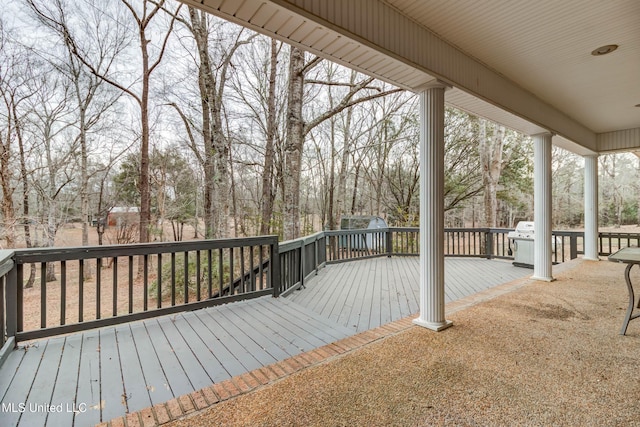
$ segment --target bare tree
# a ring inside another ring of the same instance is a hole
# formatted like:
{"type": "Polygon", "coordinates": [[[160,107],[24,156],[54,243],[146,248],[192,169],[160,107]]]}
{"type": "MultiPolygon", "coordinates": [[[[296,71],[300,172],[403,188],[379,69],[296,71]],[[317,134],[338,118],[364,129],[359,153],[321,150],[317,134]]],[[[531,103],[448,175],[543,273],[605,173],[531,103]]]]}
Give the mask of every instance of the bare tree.
{"type": "Polygon", "coordinates": [[[243,162],[243,166],[254,166],[259,177],[260,186],[256,191],[256,210],[259,216],[258,227],[260,234],[270,234],[280,228],[278,223],[274,220],[278,191],[281,186],[283,168],[281,151],[284,134],[283,124],[286,105],[286,96],[277,96],[287,90],[283,63],[288,60],[281,53],[283,43],[263,37],[257,37],[239,53],[235,59],[236,71],[230,78],[231,89],[228,98],[229,102],[242,104],[240,132],[246,135],[242,142],[244,158],[235,160],[243,162]]]}
{"type": "Polygon", "coordinates": [[[276,195],[275,190],[274,168],[275,156],[275,145],[277,133],[276,89],[277,66],[279,46],[275,39],[271,39],[270,48],[269,77],[267,103],[266,133],[264,161],[264,167],[262,177],[261,212],[260,233],[263,235],[269,234],[272,215],[273,215],[274,203],[276,195]]]}
{"type": "Polygon", "coordinates": [[[15,189],[14,162],[15,141],[22,136],[22,115],[19,109],[21,103],[32,94],[26,89],[28,81],[27,79],[29,67],[28,60],[15,46],[10,44],[6,36],[4,27],[0,20],[0,94],[2,98],[2,107],[0,114],[2,118],[0,125],[0,186],[2,190],[1,209],[3,221],[3,236],[7,247],[14,248],[16,244],[16,221],[13,197],[15,189]]]}
{"type": "MultiPolygon", "coordinates": [[[[89,182],[90,178],[89,165],[89,135],[92,129],[98,125],[103,115],[110,110],[121,94],[119,90],[109,94],[102,88],[104,80],[90,73],[74,52],[75,46],[65,32],[68,19],[72,19],[75,25],[93,29],[95,36],[91,38],[95,44],[91,50],[92,59],[95,63],[102,64],[104,73],[108,74],[114,60],[126,45],[124,35],[114,29],[104,10],[92,8],[86,14],[74,9],[72,18],[67,15],[69,7],[60,0],[56,0],[48,5],[47,16],[56,16],[56,21],[46,18],[43,12],[30,2],[31,7],[37,20],[58,39],[52,45],[37,46],[39,54],[47,59],[55,69],[69,80],[71,96],[75,105],[74,113],[76,117],[74,126],[77,131],[75,142],[79,147],[80,179],[79,191],[82,232],[82,246],[89,245],[89,226],[91,219],[89,182]],[[59,43],[63,46],[64,54],[60,53],[55,47],[59,43]],[[64,24],[59,26],[58,21],[64,24]]],[[[91,278],[93,273],[91,265],[87,265],[83,270],[86,279],[91,278]]]]}
{"type": "Polygon", "coordinates": [[[505,127],[500,125],[492,126],[486,119],[475,119],[478,127],[478,141],[484,191],[484,203],[485,225],[489,227],[497,227],[498,221],[497,216],[498,212],[497,190],[499,181],[503,166],[503,150],[505,139],[505,127]]]}
{"type": "Polygon", "coordinates": [[[346,83],[315,80],[304,81],[307,74],[323,60],[319,57],[315,57],[305,63],[305,53],[301,49],[292,46],[290,50],[289,63],[289,85],[287,115],[286,138],[284,150],[284,174],[283,181],[284,203],[284,220],[283,224],[285,240],[297,238],[300,234],[300,185],[303,147],[305,138],[309,132],[321,123],[351,106],[377,98],[401,91],[401,89],[384,90],[375,85],[375,79],[371,77],[365,77],[355,83],[346,83]],[[305,122],[303,115],[303,100],[305,83],[333,85],[344,85],[348,90],[334,106],[317,114],[305,122]]]}
{"type": "Polygon", "coordinates": [[[101,63],[99,58],[92,57],[90,50],[84,48],[66,21],[65,16],[67,6],[58,0],[59,7],[56,15],[29,0],[31,7],[44,20],[49,22],[51,27],[63,34],[73,54],[86,66],[90,73],[116,88],[129,95],[139,107],[141,124],[140,145],[140,177],[139,181],[140,201],[140,215],[139,238],[140,242],[148,242],[151,213],[149,174],[150,121],[149,112],[151,76],[160,64],[163,58],[169,38],[172,33],[174,24],[182,4],[177,5],[174,10],[170,11],[165,7],[166,0],[157,1],[143,0],[141,4],[126,0],[121,0],[134,22],[140,45],[141,71],[139,76],[140,86],[139,91],[135,91],[136,82],[127,82],[120,81],[110,72],[109,63],[101,63]],[[156,17],[166,12],[170,18],[165,32],[160,37],[160,43],[152,50],[151,24],[156,21],[156,17]],[[151,58],[154,49],[155,59],[151,58]]]}
{"type": "Polygon", "coordinates": [[[196,156],[204,171],[204,203],[205,237],[226,237],[228,233],[229,204],[231,199],[230,172],[230,141],[224,130],[223,123],[223,99],[234,56],[240,47],[251,42],[257,35],[242,29],[232,32],[232,40],[229,47],[223,47],[227,39],[221,33],[228,30],[228,26],[214,25],[210,15],[189,6],[189,18],[179,18],[192,35],[196,45],[198,55],[197,60],[198,83],[200,107],[200,120],[196,122],[175,102],[170,103],[178,112],[187,132],[189,146],[196,156]],[[210,43],[214,39],[215,49],[210,43]],[[217,52],[217,57],[213,56],[212,52],[217,52]]]}

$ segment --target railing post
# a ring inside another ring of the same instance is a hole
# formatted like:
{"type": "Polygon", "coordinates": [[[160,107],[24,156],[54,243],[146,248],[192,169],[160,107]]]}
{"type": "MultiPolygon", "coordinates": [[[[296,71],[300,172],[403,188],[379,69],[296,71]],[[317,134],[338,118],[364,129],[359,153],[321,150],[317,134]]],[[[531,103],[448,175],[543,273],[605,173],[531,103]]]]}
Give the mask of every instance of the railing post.
{"type": "Polygon", "coordinates": [[[304,282],[305,280],[305,249],[306,245],[304,239],[301,239],[300,250],[299,275],[300,273],[300,288],[305,288],[304,282]]]}
{"type": "Polygon", "coordinates": [[[393,232],[391,229],[387,229],[386,234],[386,246],[387,257],[391,257],[393,253],[393,232]]]}
{"type": "Polygon", "coordinates": [[[598,238],[599,248],[598,255],[603,255],[603,237],[601,232],[598,233],[598,238]]]}
{"type": "Polygon", "coordinates": [[[578,255],[578,251],[577,247],[578,237],[575,233],[570,236],[570,259],[576,259],[578,255]]]}
{"type": "Polygon", "coordinates": [[[485,237],[485,254],[487,259],[491,259],[493,255],[493,233],[491,229],[487,229],[485,237]]]}
{"type": "Polygon", "coordinates": [[[279,244],[276,240],[276,242],[270,245],[270,273],[271,283],[273,291],[273,297],[279,297],[282,284],[282,280],[280,270],[279,244]]]}
{"type": "Polygon", "coordinates": [[[7,319],[5,309],[5,298],[7,286],[6,282],[7,282],[6,277],[0,278],[0,329],[1,327],[0,334],[0,348],[4,346],[6,338],[6,331],[7,319]]]}
{"type": "Polygon", "coordinates": [[[319,239],[315,237],[314,242],[314,265],[315,275],[318,275],[319,265],[319,258],[318,253],[319,255],[318,247],[318,243],[319,239]]]}
{"type": "Polygon", "coordinates": [[[5,284],[6,320],[6,331],[7,339],[15,337],[18,330],[18,315],[20,310],[18,310],[18,304],[22,304],[22,300],[19,296],[18,291],[18,281],[17,266],[15,263],[12,268],[8,273],[6,277],[5,284]]]}

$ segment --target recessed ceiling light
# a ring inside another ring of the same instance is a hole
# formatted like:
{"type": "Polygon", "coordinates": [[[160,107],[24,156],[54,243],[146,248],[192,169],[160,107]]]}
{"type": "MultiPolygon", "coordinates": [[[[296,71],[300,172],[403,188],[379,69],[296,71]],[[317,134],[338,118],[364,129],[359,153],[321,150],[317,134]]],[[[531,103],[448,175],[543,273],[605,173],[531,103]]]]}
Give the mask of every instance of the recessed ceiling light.
{"type": "Polygon", "coordinates": [[[591,52],[592,55],[597,56],[605,55],[614,51],[618,48],[618,45],[613,44],[609,45],[602,46],[596,49],[591,52]]]}

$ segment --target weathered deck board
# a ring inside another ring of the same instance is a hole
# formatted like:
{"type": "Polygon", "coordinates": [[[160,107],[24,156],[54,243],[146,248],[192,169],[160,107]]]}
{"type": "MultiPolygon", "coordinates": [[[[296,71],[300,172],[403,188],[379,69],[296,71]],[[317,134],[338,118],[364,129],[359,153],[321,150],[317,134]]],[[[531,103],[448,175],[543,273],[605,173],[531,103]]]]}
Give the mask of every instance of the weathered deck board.
{"type": "MultiPolygon", "coordinates": [[[[131,339],[135,345],[137,353],[137,360],[145,363],[139,363],[144,377],[144,385],[147,391],[152,404],[162,403],[174,397],[171,391],[168,380],[147,331],[146,325],[142,322],[134,322],[129,327],[120,329],[123,336],[130,332],[131,339]]],[[[136,407],[136,402],[143,402],[139,400],[128,400],[128,406],[130,411],[136,407]]],[[[125,377],[125,388],[128,381],[135,381],[135,379],[128,376],[125,377]]],[[[129,353],[133,364],[136,359],[133,353],[129,353]]]]}
{"type": "MultiPolygon", "coordinates": [[[[176,328],[181,334],[185,341],[189,346],[194,355],[210,379],[209,383],[222,381],[230,377],[225,369],[212,351],[207,346],[207,342],[203,341],[202,337],[198,335],[190,325],[184,315],[180,315],[174,317],[173,322],[176,328]]],[[[192,312],[185,314],[195,316],[192,312]]]]}
{"type": "MultiPolygon", "coordinates": [[[[3,403],[64,405],[63,412],[21,412],[0,411],[0,426],[63,425],[88,426],[171,399],[209,385],[349,336],[355,333],[416,313],[418,309],[418,258],[396,257],[356,261],[328,266],[307,282],[307,287],[285,298],[266,297],[69,335],[40,341],[14,350],[0,369],[0,397],[3,403]],[[67,407],[87,410],[68,413],[67,407]]],[[[469,259],[446,259],[447,301],[530,274],[531,270],[519,269],[503,262],[469,259]]]]}
{"type": "MultiPolygon", "coordinates": [[[[26,352],[23,348],[18,348],[10,353],[7,359],[3,364],[0,370],[0,401],[6,403],[16,403],[11,395],[8,391],[15,376],[19,365],[26,352]]],[[[0,421],[2,421],[3,413],[0,413],[0,421]]]]}
{"type": "MultiPolygon", "coordinates": [[[[242,346],[241,342],[234,337],[219,321],[222,320],[219,316],[212,316],[207,313],[199,317],[199,321],[212,333],[215,338],[224,348],[227,355],[225,359],[221,359],[223,363],[235,360],[243,368],[245,372],[253,370],[263,366],[259,360],[242,346]]],[[[229,370],[230,374],[233,371],[229,370]]]]}
{"type": "Polygon", "coordinates": [[[174,397],[188,393],[194,389],[190,381],[172,348],[170,343],[165,336],[162,328],[155,318],[150,321],[144,322],[146,330],[154,350],[154,352],[165,374],[168,385],[174,397]]]}
{"type": "MultiPolygon", "coordinates": [[[[101,416],[102,398],[100,392],[100,383],[101,379],[100,364],[100,330],[95,330],[83,333],[82,346],[80,352],[80,366],[78,372],[76,402],[85,404],[88,409],[84,412],[80,412],[74,413],[74,425],[93,425],[98,424],[101,420],[101,416]]],[[[115,373],[105,372],[104,375],[115,375],[115,373]]],[[[123,393],[119,389],[116,395],[123,393]]],[[[68,403],[73,400],[67,400],[63,403],[68,403]]]]}
{"type": "Polygon", "coordinates": [[[282,305],[282,309],[276,313],[280,319],[279,321],[282,326],[283,320],[294,319],[296,321],[284,323],[290,328],[294,328],[301,333],[298,335],[306,340],[312,340],[311,344],[315,348],[326,343],[333,342],[351,335],[352,331],[346,328],[340,326],[331,321],[313,313],[286,299],[283,299],[278,302],[282,305]]]}
{"type": "Polygon", "coordinates": [[[209,343],[209,347],[212,353],[220,363],[224,371],[218,373],[218,377],[225,378],[241,374],[247,371],[247,369],[238,358],[234,357],[233,353],[228,349],[227,345],[220,340],[209,327],[212,322],[203,323],[202,316],[185,316],[185,320],[188,322],[190,327],[196,332],[203,342],[209,343]]]}
{"type": "MultiPolygon", "coordinates": [[[[158,319],[158,323],[163,331],[174,355],[188,379],[192,389],[185,392],[187,392],[200,389],[212,384],[213,382],[204,368],[175,324],[174,320],[174,316],[166,316],[158,319]]],[[[182,391],[174,391],[174,394],[179,395],[186,394],[182,391]]],[[[176,314],[176,318],[180,316],[176,314]]]]}
{"type": "MultiPolygon", "coordinates": [[[[152,406],[152,402],[147,387],[147,383],[142,368],[143,364],[141,360],[130,328],[121,328],[117,330],[117,342],[118,350],[124,363],[122,363],[122,380],[124,384],[124,404],[121,409],[126,410],[129,406],[136,407],[145,407],[152,406]]],[[[144,364],[148,363],[148,358],[144,356],[144,364]]]]}
{"type": "MultiPolygon", "coordinates": [[[[34,377],[29,373],[38,371],[42,358],[48,343],[42,343],[42,345],[35,345],[29,348],[25,353],[15,373],[15,376],[12,381],[10,392],[10,399],[16,403],[26,402],[30,391],[34,381],[34,377]]],[[[12,408],[12,411],[2,413],[1,424],[9,426],[17,424],[23,413],[12,408]]]]}
{"type": "MultiPolygon", "coordinates": [[[[100,381],[102,412],[101,418],[107,420],[122,416],[126,414],[126,401],[132,393],[131,391],[126,391],[123,383],[122,376],[110,375],[101,375],[100,381]],[[114,390],[120,391],[120,398],[113,400],[114,390]]],[[[119,350],[116,335],[116,330],[111,328],[102,330],[100,336],[100,368],[101,372],[117,372],[121,370],[121,364],[119,350]]],[[[127,364],[125,359],[123,365],[127,364]]],[[[124,355],[130,357],[134,355],[124,355]]],[[[131,359],[135,362],[135,357],[131,359]]]]}
{"type": "MultiPolygon", "coordinates": [[[[62,356],[56,372],[51,371],[52,379],[45,375],[42,376],[47,380],[48,379],[54,383],[53,395],[49,404],[56,405],[63,404],[64,410],[60,412],[51,412],[47,414],[46,421],[47,425],[73,425],[74,412],[68,412],[66,406],[69,402],[74,410],[73,405],[75,401],[80,359],[80,350],[82,346],[82,334],[75,334],[66,337],[56,338],[50,340],[63,340],[64,344],[62,356]]],[[[37,417],[39,414],[28,414],[37,417]]]]}
{"type": "MultiPolygon", "coordinates": [[[[57,371],[63,353],[64,345],[64,339],[52,340],[48,341],[47,345],[40,364],[39,370],[43,372],[57,371]]],[[[36,376],[29,396],[29,400],[41,404],[46,404],[52,401],[52,397],[54,389],[55,381],[49,381],[44,375],[36,376]]],[[[34,413],[34,418],[30,421],[35,425],[45,425],[47,418],[47,413],[44,411],[34,413]]]]}
{"type": "Polygon", "coordinates": [[[251,369],[276,362],[277,360],[263,347],[256,343],[252,336],[255,332],[250,330],[251,328],[250,324],[246,322],[232,313],[231,305],[227,305],[219,312],[217,318],[220,328],[237,343],[236,350],[232,353],[235,355],[245,353],[251,354],[258,364],[251,367],[251,369]],[[240,324],[234,323],[240,321],[240,324]]]}

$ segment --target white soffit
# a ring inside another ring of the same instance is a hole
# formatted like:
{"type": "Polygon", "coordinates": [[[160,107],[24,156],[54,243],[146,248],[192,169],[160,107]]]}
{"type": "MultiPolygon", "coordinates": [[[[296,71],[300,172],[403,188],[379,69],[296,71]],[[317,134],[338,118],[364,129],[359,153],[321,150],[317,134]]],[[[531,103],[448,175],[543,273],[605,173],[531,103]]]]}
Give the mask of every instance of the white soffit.
{"type": "Polygon", "coordinates": [[[411,0],[383,0],[436,34],[551,105],[564,112],[597,133],[640,127],[640,108],[634,106],[640,103],[640,0],[546,0],[460,1],[438,0],[419,1],[411,0]],[[613,53],[602,56],[590,55],[595,48],[615,43],[620,47],[613,53]]]}
{"type": "Polygon", "coordinates": [[[295,13],[285,7],[276,4],[272,1],[258,0],[180,0],[183,2],[230,21],[288,43],[293,44],[313,53],[406,89],[422,86],[436,79],[423,70],[408,66],[404,62],[376,50],[312,20],[295,13]]]}
{"type": "MultiPolygon", "coordinates": [[[[545,128],[536,125],[465,92],[454,88],[446,91],[445,97],[448,104],[471,114],[486,118],[527,135],[533,135],[548,132],[545,128]]],[[[553,144],[559,147],[579,155],[591,155],[596,153],[594,151],[558,135],[554,135],[552,139],[553,144]]]]}

